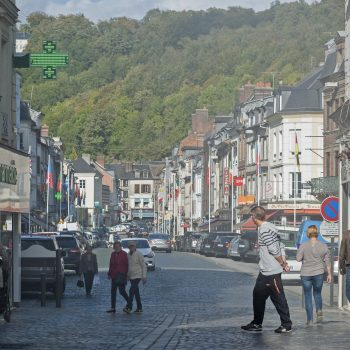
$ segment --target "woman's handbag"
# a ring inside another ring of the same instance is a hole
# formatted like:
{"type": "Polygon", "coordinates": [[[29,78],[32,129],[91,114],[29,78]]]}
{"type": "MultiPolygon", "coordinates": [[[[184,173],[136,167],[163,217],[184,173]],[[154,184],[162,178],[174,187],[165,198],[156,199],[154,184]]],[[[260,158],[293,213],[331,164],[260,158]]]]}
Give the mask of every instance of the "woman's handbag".
{"type": "Polygon", "coordinates": [[[84,281],[80,279],[77,281],[77,287],[82,288],[84,287],[84,281]]]}

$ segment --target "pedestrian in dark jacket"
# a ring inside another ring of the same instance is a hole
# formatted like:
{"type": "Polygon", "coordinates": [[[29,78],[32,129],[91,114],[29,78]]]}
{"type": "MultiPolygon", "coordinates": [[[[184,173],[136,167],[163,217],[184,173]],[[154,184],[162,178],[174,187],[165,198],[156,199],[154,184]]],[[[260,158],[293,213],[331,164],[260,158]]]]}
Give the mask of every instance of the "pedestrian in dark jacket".
{"type": "Polygon", "coordinates": [[[125,290],[127,282],[128,264],[128,260],[127,253],[122,250],[121,244],[118,240],[113,246],[114,250],[111,255],[109,269],[108,273],[108,277],[111,281],[111,309],[107,310],[108,313],[116,313],[116,301],[117,289],[119,289],[119,292],[126,302],[128,302],[128,295],[125,290]]]}
{"type": "Polygon", "coordinates": [[[340,247],[339,258],[339,271],[341,275],[346,275],[346,295],[349,302],[350,302],[350,231],[344,231],[340,247]]]}
{"type": "Polygon", "coordinates": [[[253,293],[253,298],[254,320],[250,323],[241,327],[245,331],[261,331],[265,312],[266,300],[270,297],[280,317],[281,322],[281,326],[274,330],[277,333],[286,333],[292,331],[292,323],[290,318],[289,307],[284,292],[281,277],[282,271],[289,271],[288,265],[281,251],[281,247],[277,229],[274,225],[265,221],[265,209],[260,206],[256,206],[251,211],[251,216],[254,222],[258,227],[258,234],[259,254],[260,258],[259,265],[260,272],[257,278],[253,293]]]}
{"type": "Polygon", "coordinates": [[[92,252],[92,247],[87,245],[86,252],[81,255],[80,264],[80,274],[83,274],[85,283],[86,294],[87,296],[91,296],[91,292],[93,284],[93,282],[95,274],[98,274],[98,268],[97,259],[96,255],[92,252]]]}

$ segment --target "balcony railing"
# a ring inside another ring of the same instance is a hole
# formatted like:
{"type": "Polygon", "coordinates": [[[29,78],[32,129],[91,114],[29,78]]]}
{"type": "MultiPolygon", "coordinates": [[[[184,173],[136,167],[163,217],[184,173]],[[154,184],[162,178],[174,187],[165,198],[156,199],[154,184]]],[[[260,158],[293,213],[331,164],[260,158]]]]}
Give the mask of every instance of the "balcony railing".
{"type": "Polygon", "coordinates": [[[310,183],[311,185],[311,194],[317,197],[327,197],[333,195],[338,195],[339,191],[339,177],[335,176],[331,176],[329,177],[325,177],[315,178],[311,179],[310,183]]]}

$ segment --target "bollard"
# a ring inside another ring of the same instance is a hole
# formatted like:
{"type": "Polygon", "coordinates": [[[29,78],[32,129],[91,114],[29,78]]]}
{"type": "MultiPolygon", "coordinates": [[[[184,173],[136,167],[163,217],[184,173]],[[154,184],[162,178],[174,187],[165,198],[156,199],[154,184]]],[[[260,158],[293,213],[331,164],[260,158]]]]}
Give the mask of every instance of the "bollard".
{"type": "Polygon", "coordinates": [[[62,289],[62,282],[61,259],[61,251],[57,249],[56,254],[56,291],[55,295],[56,299],[56,308],[60,308],[61,307],[62,289]]]}
{"type": "Polygon", "coordinates": [[[332,279],[330,285],[330,307],[333,307],[334,301],[334,236],[332,236],[331,239],[331,249],[330,247],[331,253],[331,258],[330,256],[331,264],[331,275],[332,279]]]}
{"type": "Polygon", "coordinates": [[[46,274],[42,273],[41,276],[41,307],[45,307],[46,305],[46,274]]]}

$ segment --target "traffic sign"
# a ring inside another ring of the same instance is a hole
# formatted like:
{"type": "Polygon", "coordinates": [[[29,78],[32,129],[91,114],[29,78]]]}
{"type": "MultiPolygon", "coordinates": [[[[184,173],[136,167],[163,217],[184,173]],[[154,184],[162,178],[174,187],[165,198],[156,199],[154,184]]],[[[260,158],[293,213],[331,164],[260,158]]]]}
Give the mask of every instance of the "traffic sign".
{"type": "Polygon", "coordinates": [[[321,205],[321,214],[324,219],[325,220],[329,222],[335,222],[339,221],[339,198],[334,196],[330,196],[323,201],[321,205]]]}
{"type": "Polygon", "coordinates": [[[327,237],[334,236],[339,236],[339,224],[338,222],[334,222],[322,221],[321,225],[320,226],[320,232],[323,237],[327,240],[327,237]]]}

